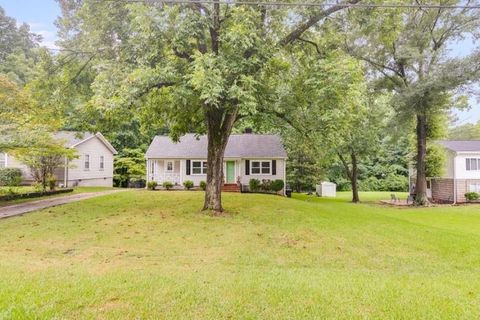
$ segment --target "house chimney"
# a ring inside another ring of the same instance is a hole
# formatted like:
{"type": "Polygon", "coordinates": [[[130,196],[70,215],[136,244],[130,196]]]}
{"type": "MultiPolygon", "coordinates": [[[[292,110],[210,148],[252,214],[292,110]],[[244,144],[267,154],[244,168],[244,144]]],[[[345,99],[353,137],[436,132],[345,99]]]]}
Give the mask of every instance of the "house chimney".
{"type": "Polygon", "coordinates": [[[253,132],[252,128],[248,127],[246,129],[245,127],[244,133],[247,134],[252,134],[253,132]]]}

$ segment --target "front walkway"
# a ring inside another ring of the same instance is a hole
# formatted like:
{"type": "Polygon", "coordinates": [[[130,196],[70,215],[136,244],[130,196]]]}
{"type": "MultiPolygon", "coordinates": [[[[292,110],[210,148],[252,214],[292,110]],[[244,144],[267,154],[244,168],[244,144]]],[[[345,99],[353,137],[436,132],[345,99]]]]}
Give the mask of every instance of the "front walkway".
{"type": "Polygon", "coordinates": [[[85,193],[77,194],[66,196],[51,198],[28,202],[10,206],[0,207],[0,219],[14,216],[23,214],[29,212],[39,210],[50,207],[52,207],[78,201],[101,196],[126,191],[124,190],[109,190],[107,191],[85,193]]]}

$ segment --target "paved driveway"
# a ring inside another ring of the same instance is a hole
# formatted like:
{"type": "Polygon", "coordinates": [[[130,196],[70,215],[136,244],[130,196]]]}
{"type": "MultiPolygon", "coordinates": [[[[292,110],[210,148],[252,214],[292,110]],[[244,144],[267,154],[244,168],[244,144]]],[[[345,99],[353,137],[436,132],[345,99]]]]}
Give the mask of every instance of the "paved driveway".
{"type": "Polygon", "coordinates": [[[106,191],[88,193],[84,193],[45,199],[23,203],[15,205],[0,207],[0,219],[23,214],[29,212],[43,209],[45,208],[57,206],[73,202],[81,201],[82,200],[101,196],[126,191],[124,190],[110,190],[106,191]]]}

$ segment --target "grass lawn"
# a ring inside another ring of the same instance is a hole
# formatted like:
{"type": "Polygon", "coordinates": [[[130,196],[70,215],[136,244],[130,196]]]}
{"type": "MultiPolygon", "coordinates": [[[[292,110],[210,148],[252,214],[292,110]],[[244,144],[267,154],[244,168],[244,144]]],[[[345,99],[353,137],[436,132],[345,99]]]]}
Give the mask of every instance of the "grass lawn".
{"type": "MultiPolygon", "coordinates": [[[[224,194],[224,204],[230,215],[223,217],[209,217],[198,213],[204,195],[200,192],[165,192],[131,191],[88,200],[0,221],[0,318],[15,319],[33,318],[218,319],[222,318],[243,319],[480,319],[480,205],[418,209],[392,208],[372,203],[352,204],[347,202],[349,194],[341,193],[336,200],[296,195],[291,199],[268,195],[242,194],[224,194]]],[[[389,198],[389,193],[362,193],[361,197],[371,201],[381,198],[389,198]]]]}

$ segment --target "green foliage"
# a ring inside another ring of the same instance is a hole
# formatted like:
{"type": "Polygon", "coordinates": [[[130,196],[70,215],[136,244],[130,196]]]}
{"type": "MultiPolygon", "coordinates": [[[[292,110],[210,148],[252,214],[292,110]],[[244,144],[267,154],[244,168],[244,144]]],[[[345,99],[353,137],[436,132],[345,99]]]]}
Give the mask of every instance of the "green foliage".
{"type": "Polygon", "coordinates": [[[472,201],[477,200],[480,198],[480,194],[476,192],[467,192],[466,194],[465,192],[465,197],[468,201],[472,201]]]}
{"type": "Polygon", "coordinates": [[[164,181],[162,184],[163,188],[167,189],[165,190],[171,190],[169,189],[173,188],[174,184],[172,182],[168,181],[164,181]]]}
{"type": "Polygon", "coordinates": [[[427,146],[426,161],[426,177],[441,177],[444,172],[443,171],[445,167],[446,162],[446,158],[445,151],[442,147],[436,144],[430,144],[427,146]]]}
{"type": "Polygon", "coordinates": [[[147,188],[150,190],[155,190],[155,189],[158,185],[159,184],[155,181],[149,181],[147,184],[147,188]]]}
{"type": "Polygon", "coordinates": [[[12,187],[20,185],[20,184],[22,180],[22,172],[20,169],[16,168],[0,168],[0,185],[12,187]]]}
{"type": "Polygon", "coordinates": [[[57,177],[56,179],[55,175],[50,175],[50,177],[49,175],[47,179],[47,183],[49,187],[49,188],[51,191],[55,190],[57,181],[57,177]]]}
{"type": "Polygon", "coordinates": [[[260,190],[261,184],[260,180],[258,179],[250,179],[249,182],[249,191],[252,192],[256,192],[260,190]]]}
{"type": "Polygon", "coordinates": [[[206,190],[206,186],[207,186],[205,181],[200,181],[200,185],[199,183],[201,189],[204,191],[206,190]]]}
{"type": "Polygon", "coordinates": [[[449,130],[448,135],[448,139],[453,140],[480,140],[480,121],[475,124],[468,123],[463,125],[453,127],[449,130]]]}
{"type": "Polygon", "coordinates": [[[271,190],[275,192],[279,192],[280,191],[284,188],[284,181],[280,179],[276,179],[278,180],[274,180],[271,185],[271,190]]]}
{"type": "Polygon", "coordinates": [[[144,151],[141,149],[131,149],[125,148],[116,155],[114,161],[114,185],[118,187],[128,187],[132,184],[136,182],[140,182],[144,181],[146,174],[144,151]]]}
{"type": "Polygon", "coordinates": [[[183,183],[184,187],[188,190],[192,189],[194,186],[194,185],[193,181],[189,180],[185,180],[183,183]]]}

